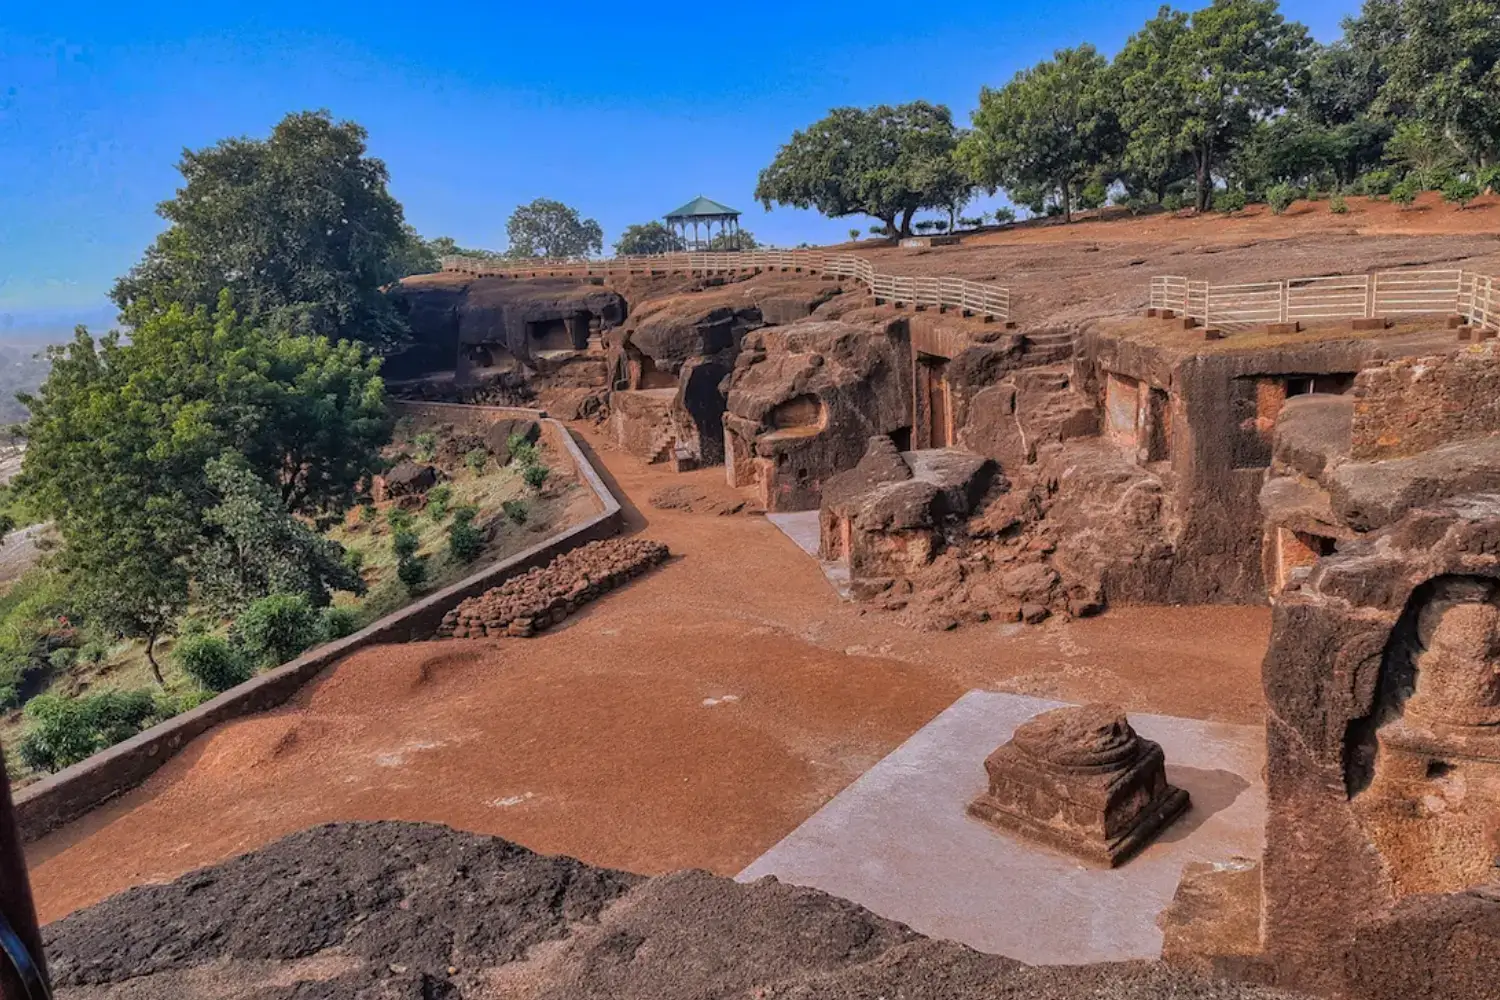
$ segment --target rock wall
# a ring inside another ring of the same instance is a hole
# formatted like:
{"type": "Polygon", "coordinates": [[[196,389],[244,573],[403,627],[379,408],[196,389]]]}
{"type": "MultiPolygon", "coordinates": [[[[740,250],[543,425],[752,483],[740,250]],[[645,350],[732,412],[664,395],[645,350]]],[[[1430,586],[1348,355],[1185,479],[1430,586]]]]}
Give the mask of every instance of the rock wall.
{"type": "Polygon", "coordinates": [[[1352,435],[1352,457],[1356,460],[1376,460],[1413,455],[1445,443],[1500,433],[1500,359],[1492,342],[1444,357],[1427,356],[1393,361],[1361,373],[1354,387],[1356,402],[1352,435]]]}

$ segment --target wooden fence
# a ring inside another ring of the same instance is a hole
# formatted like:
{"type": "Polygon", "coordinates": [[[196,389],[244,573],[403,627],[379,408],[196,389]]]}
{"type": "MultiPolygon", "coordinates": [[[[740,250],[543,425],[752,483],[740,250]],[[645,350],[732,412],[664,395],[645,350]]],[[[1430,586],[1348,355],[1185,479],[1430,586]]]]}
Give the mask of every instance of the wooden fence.
{"type": "Polygon", "coordinates": [[[1223,285],[1176,276],[1159,276],[1151,279],[1150,306],[1169,310],[1221,329],[1240,329],[1274,323],[1408,317],[1422,315],[1459,315],[1473,325],[1500,331],[1500,293],[1491,277],[1456,269],[1435,270],[1392,270],[1360,275],[1301,278],[1255,283],[1223,285]]]}
{"type": "Polygon", "coordinates": [[[895,275],[877,272],[870,261],[857,255],[807,250],[777,251],[761,250],[720,253],[677,253],[592,260],[516,260],[454,256],[442,257],[443,270],[480,275],[535,277],[569,275],[613,275],[659,271],[683,271],[710,274],[754,270],[802,271],[852,278],[864,284],[875,297],[899,304],[958,310],[1004,322],[1010,319],[1010,293],[1004,287],[957,278],[895,275]]]}

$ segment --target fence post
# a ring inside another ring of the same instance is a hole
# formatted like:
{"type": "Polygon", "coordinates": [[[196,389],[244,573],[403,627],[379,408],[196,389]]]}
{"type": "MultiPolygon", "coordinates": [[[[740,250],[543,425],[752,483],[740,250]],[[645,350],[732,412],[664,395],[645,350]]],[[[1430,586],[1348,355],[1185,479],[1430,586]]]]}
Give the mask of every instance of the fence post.
{"type": "Polygon", "coordinates": [[[1279,290],[1280,322],[1284,324],[1288,322],[1289,314],[1289,302],[1290,286],[1289,281],[1284,280],[1279,283],[1279,290]]]}

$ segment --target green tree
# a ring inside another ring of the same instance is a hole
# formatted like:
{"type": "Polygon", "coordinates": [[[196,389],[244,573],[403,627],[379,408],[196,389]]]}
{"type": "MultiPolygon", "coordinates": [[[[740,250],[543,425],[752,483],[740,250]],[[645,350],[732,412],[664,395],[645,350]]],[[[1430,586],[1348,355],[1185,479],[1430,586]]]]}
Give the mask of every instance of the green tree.
{"type": "Polygon", "coordinates": [[[149,692],[107,690],[72,699],[53,694],[42,694],[28,703],[25,714],[28,725],[16,749],[23,762],[35,769],[55,772],[134,735],[158,717],[158,707],[149,692]]]}
{"type": "Polygon", "coordinates": [[[1305,67],[1308,39],[1306,27],[1282,18],[1276,0],[1215,0],[1191,15],[1165,7],[1126,43],[1115,62],[1120,122],[1127,132],[1126,167],[1142,174],[1163,177],[1170,173],[1172,161],[1186,158],[1192,165],[1199,211],[1210,206],[1215,168],[1232,153],[1257,121],[1286,108],[1295,96],[1295,86],[1305,67]]]}
{"type": "Polygon", "coordinates": [[[1001,89],[982,88],[979,108],[972,115],[973,128],[958,146],[958,156],[973,179],[992,193],[999,187],[1011,192],[1021,189],[1056,194],[1066,219],[1071,222],[1073,204],[1081,187],[1118,155],[1121,140],[1112,105],[1107,61],[1089,45],[1084,46],[1056,51],[1054,58],[1019,73],[1001,89]]]}
{"type": "Polygon", "coordinates": [[[233,137],[206,149],[185,151],[178,167],[186,183],[157,212],[170,223],[135,267],[115,284],[112,295],[126,322],[136,328],[175,306],[213,308],[221,291],[227,288],[250,318],[285,330],[361,341],[380,348],[400,343],[407,331],[381,288],[399,276],[397,268],[410,245],[400,206],[388,192],[386,166],[366,154],[366,130],[353,122],[334,122],[326,111],[288,114],[265,140],[233,137]]]}
{"type": "Polygon", "coordinates": [[[679,251],[683,249],[681,241],[669,228],[660,222],[653,221],[645,223],[628,226],[614,246],[614,253],[621,256],[634,255],[653,255],[679,251]]]}
{"type": "Polygon", "coordinates": [[[1472,166],[1485,166],[1500,157],[1500,17],[1493,0],[1366,0],[1359,17],[1346,20],[1345,31],[1354,49],[1378,64],[1383,78],[1373,110],[1391,122],[1420,123],[1472,166]]]}
{"type": "Polygon", "coordinates": [[[220,499],[204,513],[204,537],[192,558],[193,575],[198,584],[199,597],[212,611],[231,616],[251,601],[277,592],[304,596],[311,606],[320,608],[329,604],[332,589],[361,594],[366,590],[362,576],[348,563],[343,546],[317,533],[304,522],[286,511],[275,490],[235,459],[213,458],[205,466],[207,484],[220,499]]]}
{"type": "Polygon", "coordinates": [[[909,237],[913,214],[923,209],[943,208],[965,199],[974,186],[953,155],[960,138],[948,107],[920,102],[896,106],[882,105],[867,109],[849,107],[837,108],[805,130],[797,131],[759,176],[755,196],[768,210],[774,203],[814,209],[831,218],[863,213],[880,220],[889,236],[909,237]]]}
{"type": "Polygon", "coordinates": [[[508,256],[520,258],[578,258],[602,253],[603,245],[602,230],[594,219],[581,219],[576,210],[558,201],[540,198],[528,204],[517,207],[506,224],[509,243],[508,256]]]}
{"type": "Polygon", "coordinates": [[[271,667],[287,662],[322,639],[323,631],[319,614],[302,594],[272,594],[253,601],[236,617],[232,628],[235,638],[254,662],[271,667]]]}
{"type": "Polygon", "coordinates": [[[706,249],[710,252],[721,252],[733,250],[752,250],[759,249],[760,245],[752,233],[746,230],[739,230],[732,233],[721,233],[713,237],[707,244],[706,249]]]}

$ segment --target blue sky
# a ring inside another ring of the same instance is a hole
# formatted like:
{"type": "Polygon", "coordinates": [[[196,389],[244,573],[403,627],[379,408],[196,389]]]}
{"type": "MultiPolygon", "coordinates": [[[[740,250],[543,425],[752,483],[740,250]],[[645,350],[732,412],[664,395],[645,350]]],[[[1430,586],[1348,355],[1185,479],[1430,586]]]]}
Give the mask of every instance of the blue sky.
{"type": "MultiPolygon", "coordinates": [[[[786,208],[766,213],[751,198],[757,174],[791,132],[836,106],[925,99],[949,105],[964,125],[982,84],[996,85],[1058,48],[1090,41],[1109,55],[1158,8],[1158,0],[1086,0],[829,4],[761,0],[751,3],[573,3],[407,4],[387,9],[372,3],[35,3],[0,3],[0,336],[19,336],[80,321],[103,325],[113,316],[104,294],[162,227],[153,206],[175,191],[179,151],[232,135],[263,135],[287,111],[324,107],[369,129],[371,151],[385,160],[408,219],[424,236],[449,235],[468,245],[503,247],[505,219],[516,205],[541,196],[561,199],[600,221],[610,243],[627,224],[655,218],[700,193],[744,210],[743,225],[763,240],[784,245],[835,240],[871,219],[832,220],[786,208]]],[[[1359,0],[1283,0],[1283,11],[1328,41],[1359,0]]]]}

